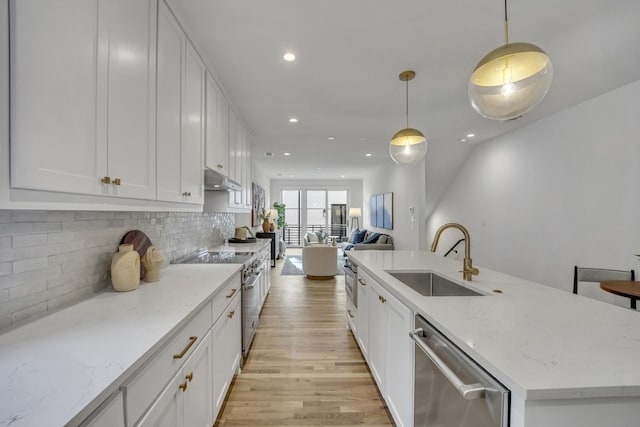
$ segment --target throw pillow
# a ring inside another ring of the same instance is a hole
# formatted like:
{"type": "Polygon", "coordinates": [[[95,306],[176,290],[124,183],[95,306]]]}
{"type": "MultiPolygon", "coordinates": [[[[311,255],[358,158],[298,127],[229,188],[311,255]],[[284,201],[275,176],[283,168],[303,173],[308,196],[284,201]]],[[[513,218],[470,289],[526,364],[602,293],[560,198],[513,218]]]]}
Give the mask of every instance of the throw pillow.
{"type": "Polygon", "coordinates": [[[354,229],[348,239],[349,244],[350,243],[353,243],[354,238],[356,234],[359,230],[358,229],[354,229]]]}
{"type": "Polygon", "coordinates": [[[361,242],[361,243],[365,244],[374,243],[377,241],[380,236],[380,234],[378,233],[372,232],[368,238],[361,242]]]}
{"type": "Polygon", "coordinates": [[[365,235],[367,232],[367,230],[357,230],[357,232],[356,232],[353,240],[353,244],[361,243],[364,239],[365,235]]]}
{"type": "Polygon", "coordinates": [[[384,234],[381,234],[376,242],[378,244],[386,244],[388,241],[388,236],[384,234]]]}

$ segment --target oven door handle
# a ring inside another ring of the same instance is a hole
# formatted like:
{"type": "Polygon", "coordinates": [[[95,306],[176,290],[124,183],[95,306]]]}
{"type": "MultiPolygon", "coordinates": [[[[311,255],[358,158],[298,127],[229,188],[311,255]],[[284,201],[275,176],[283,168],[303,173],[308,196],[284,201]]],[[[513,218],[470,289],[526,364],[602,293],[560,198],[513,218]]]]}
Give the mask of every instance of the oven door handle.
{"type": "Polygon", "coordinates": [[[484,398],[486,389],[485,387],[478,383],[472,384],[465,384],[451,369],[422,339],[424,332],[423,328],[420,328],[408,333],[418,347],[422,350],[456,389],[465,400],[474,400],[484,398]]]}
{"type": "Polygon", "coordinates": [[[242,287],[248,290],[251,289],[255,288],[256,285],[258,280],[258,276],[253,276],[250,282],[243,284],[242,287]]]}

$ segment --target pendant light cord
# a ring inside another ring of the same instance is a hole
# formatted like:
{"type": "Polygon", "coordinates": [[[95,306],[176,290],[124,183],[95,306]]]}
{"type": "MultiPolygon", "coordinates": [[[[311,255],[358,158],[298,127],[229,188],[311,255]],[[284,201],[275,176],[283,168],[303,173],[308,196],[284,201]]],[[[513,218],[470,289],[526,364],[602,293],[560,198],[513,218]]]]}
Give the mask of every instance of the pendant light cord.
{"type": "Polygon", "coordinates": [[[504,27],[505,35],[505,45],[508,45],[509,43],[508,30],[508,17],[507,4],[507,0],[505,0],[504,5],[504,17],[505,23],[504,27]]]}
{"type": "Polygon", "coordinates": [[[406,128],[409,128],[408,119],[408,104],[409,106],[408,97],[408,78],[406,81],[406,128]]]}

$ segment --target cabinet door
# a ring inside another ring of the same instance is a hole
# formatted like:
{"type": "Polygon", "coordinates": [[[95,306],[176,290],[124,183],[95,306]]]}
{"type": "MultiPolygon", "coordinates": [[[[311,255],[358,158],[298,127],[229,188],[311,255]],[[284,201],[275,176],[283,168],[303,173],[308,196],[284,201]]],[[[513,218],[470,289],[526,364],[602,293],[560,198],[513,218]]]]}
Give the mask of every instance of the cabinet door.
{"type": "Polygon", "coordinates": [[[204,180],[203,173],[204,169],[203,158],[204,126],[204,66],[192,44],[187,39],[186,52],[184,92],[182,118],[183,129],[182,134],[182,190],[185,202],[202,204],[204,200],[204,180]]]}
{"type": "Polygon", "coordinates": [[[205,166],[216,171],[224,176],[228,176],[229,172],[228,145],[228,113],[229,109],[227,101],[211,75],[207,72],[206,79],[206,97],[205,158],[205,166]]]}
{"type": "Polygon", "coordinates": [[[172,379],[157,399],[145,414],[136,427],[181,427],[185,425],[183,422],[184,412],[184,394],[186,390],[183,391],[185,380],[181,369],[172,379]]]}
{"type": "Polygon", "coordinates": [[[384,396],[390,411],[398,427],[412,425],[413,415],[413,344],[409,334],[412,328],[413,318],[412,311],[383,289],[382,295],[385,299],[387,335],[386,368],[385,389],[384,396]]]}
{"type": "Polygon", "coordinates": [[[245,131],[245,156],[244,160],[245,174],[244,176],[245,180],[245,185],[243,186],[244,194],[244,207],[250,209],[252,205],[252,199],[251,201],[252,191],[252,182],[251,169],[252,163],[251,144],[251,140],[248,131],[245,131]]]}
{"type": "Polygon", "coordinates": [[[357,328],[358,321],[357,316],[357,311],[355,306],[347,296],[346,303],[347,316],[346,318],[347,322],[347,326],[352,332],[357,342],[358,331],[357,328]]]}
{"type": "Polygon", "coordinates": [[[89,419],[84,421],[81,425],[81,427],[125,427],[124,416],[124,406],[122,392],[118,392],[115,396],[111,398],[91,415],[89,419]]]}
{"type": "Polygon", "coordinates": [[[357,327],[358,333],[356,337],[362,353],[365,359],[368,360],[368,349],[369,319],[368,312],[369,298],[368,300],[369,287],[365,279],[359,272],[356,278],[356,283],[358,287],[357,327]]]}
{"type": "Polygon", "coordinates": [[[100,194],[103,189],[100,180],[106,173],[106,146],[98,146],[96,138],[96,101],[97,39],[98,29],[97,0],[63,0],[52,2],[33,0],[15,0],[10,2],[11,14],[10,52],[11,96],[11,187],[89,194],[100,194]]]}
{"type": "Polygon", "coordinates": [[[116,184],[112,186],[111,193],[118,196],[148,199],[155,199],[155,120],[156,14],[157,0],[111,0],[99,2],[99,40],[97,137],[99,146],[107,146],[107,174],[116,184]]]}
{"type": "Polygon", "coordinates": [[[212,329],[212,343],[213,355],[212,359],[213,367],[213,392],[214,420],[218,414],[234,375],[239,365],[241,354],[241,319],[242,319],[240,294],[238,294],[222,316],[217,320],[212,329]]]}
{"type": "MultiPolygon", "coordinates": [[[[241,137],[242,127],[236,114],[230,107],[229,116],[229,154],[230,174],[230,178],[238,183],[242,184],[241,176],[242,172],[241,161],[241,137]]],[[[232,207],[240,207],[241,191],[231,191],[229,194],[229,205],[232,207]]]]}
{"type": "Polygon", "coordinates": [[[210,427],[213,423],[211,402],[213,401],[212,394],[212,348],[211,333],[209,332],[186,363],[182,370],[183,374],[183,378],[187,385],[187,388],[184,393],[184,425],[191,427],[210,427]]]}
{"type": "Polygon", "coordinates": [[[368,278],[366,283],[369,287],[368,292],[368,317],[369,321],[368,352],[368,363],[373,376],[377,383],[380,391],[384,396],[385,386],[385,365],[387,342],[386,330],[387,332],[385,305],[382,298],[380,285],[368,278]]]}
{"type": "Polygon", "coordinates": [[[178,202],[182,201],[182,166],[180,161],[182,140],[182,89],[186,43],[186,38],[181,28],[162,0],[160,0],[158,18],[157,81],[157,200],[178,202]]]}

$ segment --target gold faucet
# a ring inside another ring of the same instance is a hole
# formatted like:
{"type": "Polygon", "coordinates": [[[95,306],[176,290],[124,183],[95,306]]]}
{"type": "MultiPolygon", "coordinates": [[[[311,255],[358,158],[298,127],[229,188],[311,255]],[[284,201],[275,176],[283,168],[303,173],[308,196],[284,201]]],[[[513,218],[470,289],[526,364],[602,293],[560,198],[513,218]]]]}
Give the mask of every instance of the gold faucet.
{"type": "Polygon", "coordinates": [[[472,260],[470,256],[470,236],[466,228],[460,224],[456,223],[448,223],[441,226],[437,231],[431,246],[431,251],[435,253],[442,232],[448,228],[456,228],[460,230],[463,234],[465,239],[465,255],[463,263],[463,279],[467,281],[472,281],[472,275],[478,275],[480,271],[472,266],[472,260]]]}

